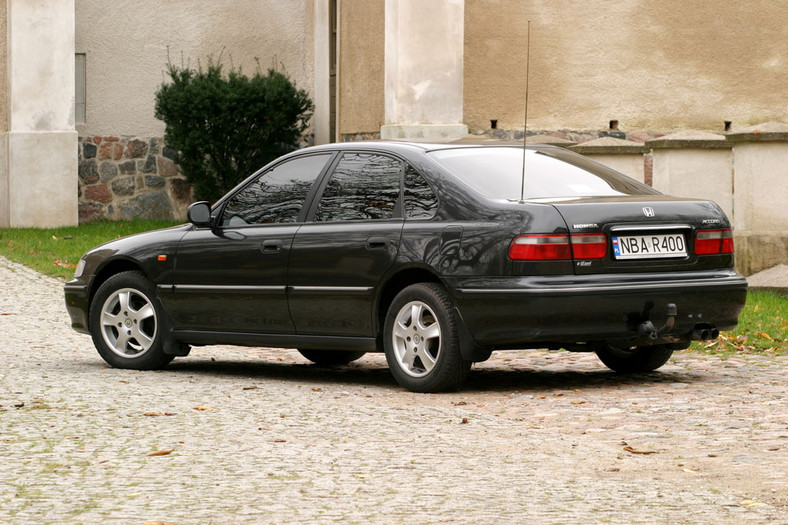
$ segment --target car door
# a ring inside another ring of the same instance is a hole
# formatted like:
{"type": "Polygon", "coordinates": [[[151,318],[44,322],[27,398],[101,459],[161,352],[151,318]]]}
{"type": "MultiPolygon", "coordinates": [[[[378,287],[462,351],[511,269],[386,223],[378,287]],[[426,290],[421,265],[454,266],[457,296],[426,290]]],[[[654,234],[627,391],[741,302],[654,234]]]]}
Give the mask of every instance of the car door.
{"type": "Polygon", "coordinates": [[[320,153],[288,159],[256,177],[224,201],[212,228],[193,228],[184,236],[179,245],[174,272],[174,286],[168,304],[175,330],[284,334],[293,333],[294,327],[288,310],[286,290],[287,264],[294,236],[307,212],[304,205],[315,182],[329,163],[333,153],[320,153]]]}
{"type": "Polygon", "coordinates": [[[288,289],[290,310],[297,334],[320,334],[342,336],[372,336],[375,326],[373,306],[375,288],[396,260],[403,224],[400,191],[404,163],[397,158],[379,153],[345,152],[336,161],[333,171],[322,185],[320,198],[312,206],[310,219],[297,232],[292,247],[288,280],[288,289]]]}

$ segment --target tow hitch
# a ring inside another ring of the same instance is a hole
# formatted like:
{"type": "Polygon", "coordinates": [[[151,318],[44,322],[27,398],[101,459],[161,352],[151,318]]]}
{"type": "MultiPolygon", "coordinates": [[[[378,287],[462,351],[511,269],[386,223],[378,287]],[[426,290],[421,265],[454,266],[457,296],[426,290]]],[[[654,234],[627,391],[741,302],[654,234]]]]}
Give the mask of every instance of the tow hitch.
{"type": "Polygon", "coordinates": [[[675,318],[677,314],[677,306],[673,303],[669,303],[667,306],[667,319],[664,325],[657,329],[652,322],[648,320],[640,324],[637,329],[638,335],[642,338],[651,341],[657,341],[662,335],[666,334],[672,330],[675,324],[675,318]]]}

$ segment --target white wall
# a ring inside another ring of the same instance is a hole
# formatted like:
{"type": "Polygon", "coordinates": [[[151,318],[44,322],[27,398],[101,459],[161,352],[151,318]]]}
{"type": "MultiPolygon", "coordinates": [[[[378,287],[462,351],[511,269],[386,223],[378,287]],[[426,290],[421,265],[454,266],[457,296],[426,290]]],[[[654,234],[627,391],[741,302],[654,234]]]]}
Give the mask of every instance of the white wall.
{"type": "Polygon", "coordinates": [[[163,136],[165,124],[154,117],[155,92],[166,78],[167,56],[175,65],[205,63],[209,55],[220,57],[228,70],[231,65],[241,66],[248,75],[256,71],[258,57],[264,73],[271,66],[283,67],[298,87],[314,93],[314,61],[312,0],[242,0],[220,1],[173,0],[80,0],[76,4],[76,53],[86,53],[86,76],[87,110],[86,123],[76,126],[81,136],[109,136],[114,135],[163,136]]]}

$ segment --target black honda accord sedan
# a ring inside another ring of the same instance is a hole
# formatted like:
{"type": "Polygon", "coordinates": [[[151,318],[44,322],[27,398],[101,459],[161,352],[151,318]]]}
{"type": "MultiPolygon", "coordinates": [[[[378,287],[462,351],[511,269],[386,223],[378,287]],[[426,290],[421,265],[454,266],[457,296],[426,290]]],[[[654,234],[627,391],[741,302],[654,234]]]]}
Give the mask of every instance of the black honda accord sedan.
{"type": "Polygon", "coordinates": [[[746,298],[747,281],[735,272],[731,222],[714,202],[666,195],[591,160],[559,148],[370,142],[336,144],[302,149],[265,166],[213,205],[200,201],[189,207],[189,224],[115,240],[86,253],[64,291],[74,330],[90,334],[100,355],[113,367],[154,370],[187,353],[192,345],[229,344],[294,348],[316,364],[346,364],[369,352],[384,352],[393,377],[409,391],[430,392],[459,388],[474,362],[486,361],[493,350],[540,348],[595,352],[604,364],[617,372],[649,372],[665,364],[673,352],[735,327],[746,298]]]}

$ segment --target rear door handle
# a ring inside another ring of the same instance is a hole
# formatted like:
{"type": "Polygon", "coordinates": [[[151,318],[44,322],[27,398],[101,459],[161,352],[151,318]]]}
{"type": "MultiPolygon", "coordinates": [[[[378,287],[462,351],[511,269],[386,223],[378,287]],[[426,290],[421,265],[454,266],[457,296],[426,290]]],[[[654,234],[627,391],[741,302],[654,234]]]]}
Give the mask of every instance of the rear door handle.
{"type": "Polygon", "coordinates": [[[281,240],[267,240],[262,242],[262,249],[263,253],[277,253],[281,251],[283,244],[281,240]]]}
{"type": "Polygon", "coordinates": [[[369,237],[366,242],[366,248],[369,250],[385,250],[388,242],[388,238],[384,237],[369,237]]]}

